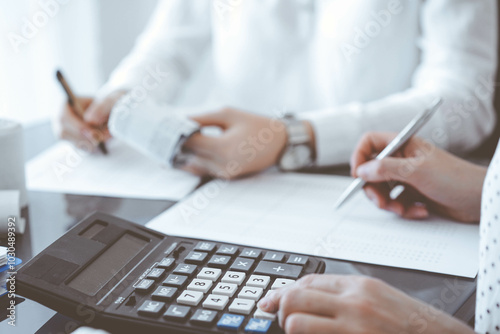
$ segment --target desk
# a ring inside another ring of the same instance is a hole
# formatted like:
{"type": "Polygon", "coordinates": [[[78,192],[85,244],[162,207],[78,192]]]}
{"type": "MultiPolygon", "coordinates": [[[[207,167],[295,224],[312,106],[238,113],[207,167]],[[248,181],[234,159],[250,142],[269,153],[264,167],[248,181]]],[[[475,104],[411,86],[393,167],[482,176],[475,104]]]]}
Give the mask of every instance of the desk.
{"type": "MultiPolygon", "coordinates": [[[[27,219],[26,233],[17,239],[17,255],[25,262],[44,249],[90,212],[99,211],[126,219],[143,225],[175,203],[168,201],[159,201],[82,196],[37,192],[29,192],[29,207],[22,212],[27,219]]],[[[475,280],[447,276],[364,264],[355,264],[344,261],[328,260],[326,264],[326,272],[341,274],[361,274],[379,278],[411,295],[435,306],[466,321],[470,321],[474,315],[475,297],[475,280]]],[[[17,325],[14,329],[4,321],[0,323],[0,333],[70,333],[76,324],[71,320],[33,301],[27,300],[17,306],[17,325]]],[[[47,122],[31,126],[26,129],[26,159],[28,160],[54,143],[55,139],[47,122]]],[[[321,173],[346,173],[346,169],[323,169],[321,173]]],[[[0,239],[0,245],[5,245],[6,241],[0,239]]]]}

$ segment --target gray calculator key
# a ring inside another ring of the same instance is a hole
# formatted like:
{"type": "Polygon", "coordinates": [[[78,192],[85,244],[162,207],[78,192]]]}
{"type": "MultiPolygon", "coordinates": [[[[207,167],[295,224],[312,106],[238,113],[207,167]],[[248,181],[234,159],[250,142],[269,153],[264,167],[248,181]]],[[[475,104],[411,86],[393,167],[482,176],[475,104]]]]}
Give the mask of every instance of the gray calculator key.
{"type": "Polygon", "coordinates": [[[172,319],[181,320],[185,319],[187,317],[191,310],[191,308],[187,306],[184,306],[176,305],[175,304],[170,306],[167,310],[164,315],[164,318],[168,318],[172,319]]]}
{"type": "Polygon", "coordinates": [[[198,309],[193,315],[190,320],[192,322],[201,325],[209,325],[213,323],[217,314],[217,311],[214,311],[202,309],[198,309]]]}
{"type": "Polygon", "coordinates": [[[165,303],[157,301],[147,300],[139,307],[138,312],[140,315],[151,316],[159,316],[163,311],[165,307],[165,303]]]}
{"type": "Polygon", "coordinates": [[[164,269],[158,268],[152,268],[150,272],[148,273],[146,277],[147,279],[158,280],[162,277],[165,271],[164,269]]]}
{"type": "Polygon", "coordinates": [[[153,300],[164,301],[171,301],[178,290],[177,288],[165,286],[159,286],[152,294],[152,298],[153,300]]]}
{"type": "Polygon", "coordinates": [[[140,292],[148,292],[152,287],[154,283],[154,281],[149,279],[144,279],[135,286],[135,291],[140,292]]]}
{"type": "Polygon", "coordinates": [[[302,271],[303,267],[301,266],[285,264],[265,261],[261,261],[258,265],[254,272],[256,274],[276,276],[280,277],[285,278],[297,279],[300,275],[302,271]]]}
{"type": "Polygon", "coordinates": [[[261,251],[259,249],[249,248],[244,248],[241,253],[240,256],[243,257],[256,259],[261,255],[261,251]]]}
{"type": "Polygon", "coordinates": [[[228,265],[231,259],[231,257],[230,256],[222,255],[215,255],[208,261],[207,265],[212,267],[219,268],[226,268],[228,265]]]}
{"type": "Polygon", "coordinates": [[[181,274],[191,276],[189,275],[193,274],[197,267],[196,265],[181,263],[174,269],[173,273],[176,274],[181,274]]]}
{"type": "Polygon", "coordinates": [[[254,261],[254,260],[247,258],[238,257],[233,263],[230,268],[232,270],[247,272],[252,268],[254,261]]]}
{"type": "Polygon", "coordinates": [[[216,245],[215,243],[211,242],[200,241],[196,246],[194,249],[194,250],[199,251],[203,251],[210,252],[214,250],[216,245]]]}
{"type": "Polygon", "coordinates": [[[186,263],[196,264],[202,264],[208,255],[208,253],[204,252],[192,251],[188,253],[184,260],[186,263]]]}
{"type": "Polygon", "coordinates": [[[181,287],[185,284],[188,278],[187,276],[171,274],[164,280],[162,284],[164,285],[176,287],[180,288],[181,287]]]}
{"type": "Polygon", "coordinates": [[[217,251],[216,254],[229,255],[235,255],[238,250],[238,247],[233,245],[221,245],[217,251]]]}
{"type": "Polygon", "coordinates": [[[263,259],[263,260],[268,261],[279,262],[283,262],[285,255],[284,253],[269,251],[268,253],[267,251],[263,259]]]}
{"type": "Polygon", "coordinates": [[[175,263],[175,259],[173,258],[164,258],[158,263],[157,267],[167,269],[167,270],[171,268],[174,264],[175,263]]]}
{"type": "Polygon", "coordinates": [[[302,265],[306,265],[308,261],[309,258],[307,256],[299,255],[290,255],[286,263],[291,264],[302,265]]]}

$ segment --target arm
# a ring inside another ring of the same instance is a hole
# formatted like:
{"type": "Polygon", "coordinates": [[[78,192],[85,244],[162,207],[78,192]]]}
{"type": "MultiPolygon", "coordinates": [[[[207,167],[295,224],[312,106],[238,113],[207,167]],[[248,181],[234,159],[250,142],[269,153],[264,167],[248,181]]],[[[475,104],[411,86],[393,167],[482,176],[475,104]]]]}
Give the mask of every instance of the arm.
{"type": "Polygon", "coordinates": [[[326,165],[348,162],[351,153],[362,134],[368,131],[400,131],[417,112],[425,108],[436,95],[443,97],[445,103],[439,113],[435,115],[419,134],[440,147],[456,153],[468,152],[478,146],[492,131],[495,121],[492,99],[494,89],[493,82],[497,59],[497,32],[496,1],[490,0],[477,1],[461,0],[429,0],[422,3],[421,22],[422,35],[420,43],[422,52],[420,64],[413,75],[411,87],[407,90],[370,103],[354,103],[333,109],[312,111],[298,116],[310,122],[316,133],[317,165],[326,165]]]}
{"type": "Polygon", "coordinates": [[[86,142],[95,146],[98,142],[109,139],[110,134],[105,128],[111,111],[115,103],[121,96],[130,91],[130,97],[140,102],[147,97],[163,102],[170,102],[175,99],[191,75],[195,71],[200,58],[210,41],[210,18],[211,10],[209,1],[201,1],[195,5],[190,1],[176,0],[161,0],[150,22],[131,52],[114,71],[106,85],[101,89],[96,98],[79,98],[80,103],[85,107],[84,121],[76,116],[69,105],[65,105],[61,113],[59,136],[75,143],[86,142]]]}

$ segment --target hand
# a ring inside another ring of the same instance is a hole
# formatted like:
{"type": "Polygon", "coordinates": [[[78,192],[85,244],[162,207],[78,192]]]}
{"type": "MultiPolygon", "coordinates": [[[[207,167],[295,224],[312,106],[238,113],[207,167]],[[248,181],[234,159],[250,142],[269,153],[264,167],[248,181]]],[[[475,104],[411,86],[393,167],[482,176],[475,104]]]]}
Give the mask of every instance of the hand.
{"type": "Polygon", "coordinates": [[[117,91],[112,93],[100,101],[96,101],[92,98],[88,97],[77,97],[77,101],[85,112],[83,119],[78,115],[68,103],[65,104],[60,116],[60,125],[59,134],[60,138],[71,141],[75,144],[85,143],[89,143],[95,148],[101,142],[110,139],[110,134],[107,128],[107,124],[110,113],[115,103],[126,92],[122,91],[117,91]]]}
{"type": "Polygon", "coordinates": [[[318,275],[309,275],[302,278],[292,285],[276,290],[261,300],[258,305],[265,312],[278,313],[279,324],[287,334],[306,333],[359,334],[363,333],[378,334],[403,334],[424,333],[428,334],[465,333],[470,334],[475,333],[464,324],[448,315],[391,287],[380,280],[358,276],[318,275]]]}
{"type": "Polygon", "coordinates": [[[406,218],[415,219],[422,219],[427,217],[431,211],[456,220],[466,222],[478,222],[480,217],[480,206],[482,187],[486,173],[486,168],[475,165],[452,155],[419,138],[413,138],[400,150],[396,156],[378,160],[372,160],[374,156],[384,149],[395,136],[395,134],[381,133],[368,133],[362,138],[354,152],[351,161],[351,170],[354,177],[360,177],[368,183],[364,188],[366,195],[381,208],[391,211],[406,218]],[[390,196],[391,187],[388,182],[393,184],[402,183],[405,187],[404,192],[394,200],[390,196]]]}
{"type": "Polygon", "coordinates": [[[276,163],[287,142],[287,136],[284,124],[279,120],[227,108],[219,111],[198,116],[191,118],[202,126],[217,126],[223,130],[222,135],[217,137],[204,135],[199,133],[194,135],[185,143],[184,148],[193,153],[183,169],[198,175],[209,175],[226,179],[232,179],[239,176],[263,170],[276,163]]]}

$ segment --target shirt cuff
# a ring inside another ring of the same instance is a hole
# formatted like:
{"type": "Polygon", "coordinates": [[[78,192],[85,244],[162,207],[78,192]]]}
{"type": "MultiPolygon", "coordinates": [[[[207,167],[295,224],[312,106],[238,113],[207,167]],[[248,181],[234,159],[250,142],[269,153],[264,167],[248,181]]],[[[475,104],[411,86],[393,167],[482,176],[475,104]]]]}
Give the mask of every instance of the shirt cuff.
{"type": "Polygon", "coordinates": [[[318,166],[323,166],[345,164],[349,163],[353,151],[359,140],[362,133],[361,118],[363,105],[359,103],[353,103],[334,109],[328,109],[301,113],[296,115],[296,119],[309,121],[314,129],[316,146],[316,160],[315,164],[318,166]]]}

